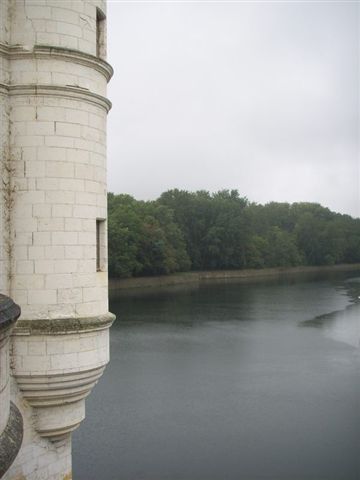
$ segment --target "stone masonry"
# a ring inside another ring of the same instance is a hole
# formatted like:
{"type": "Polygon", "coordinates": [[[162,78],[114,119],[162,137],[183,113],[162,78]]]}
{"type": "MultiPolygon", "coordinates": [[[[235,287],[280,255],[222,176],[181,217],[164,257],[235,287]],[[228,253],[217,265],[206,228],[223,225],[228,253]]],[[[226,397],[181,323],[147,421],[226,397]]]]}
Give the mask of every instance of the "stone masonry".
{"type": "MultiPolygon", "coordinates": [[[[108,311],[107,259],[106,136],[106,118],[111,105],[106,96],[106,86],[112,75],[112,68],[106,61],[106,6],[104,0],[0,0],[0,136],[2,184],[0,210],[0,292],[11,297],[21,308],[21,316],[13,330],[8,354],[11,367],[9,375],[10,399],[15,408],[6,407],[6,417],[15,409],[20,412],[23,422],[22,446],[14,461],[2,478],[8,480],[62,480],[71,478],[71,433],[85,417],[85,399],[101,375],[109,359],[109,328],[114,318],[108,311]]],[[[8,417],[1,420],[5,427],[8,417]]]]}

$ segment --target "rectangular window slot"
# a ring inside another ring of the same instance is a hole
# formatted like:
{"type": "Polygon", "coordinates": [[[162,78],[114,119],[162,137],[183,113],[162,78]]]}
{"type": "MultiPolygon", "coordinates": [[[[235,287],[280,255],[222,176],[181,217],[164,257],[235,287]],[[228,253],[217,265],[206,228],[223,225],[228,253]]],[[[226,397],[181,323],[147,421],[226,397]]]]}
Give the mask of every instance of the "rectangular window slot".
{"type": "Polygon", "coordinates": [[[104,14],[101,10],[97,8],[96,11],[96,56],[105,60],[106,56],[106,18],[104,14]]]}
{"type": "Polygon", "coordinates": [[[99,271],[106,271],[106,245],[105,238],[106,240],[105,234],[106,236],[105,229],[105,220],[101,219],[97,219],[96,222],[96,269],[99,273],[99,271]]]}

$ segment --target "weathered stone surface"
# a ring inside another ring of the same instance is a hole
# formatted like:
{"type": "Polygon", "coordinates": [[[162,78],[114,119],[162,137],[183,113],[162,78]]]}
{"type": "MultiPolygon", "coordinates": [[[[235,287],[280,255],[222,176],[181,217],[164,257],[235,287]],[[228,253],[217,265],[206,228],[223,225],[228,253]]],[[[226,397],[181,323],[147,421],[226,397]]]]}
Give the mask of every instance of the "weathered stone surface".
{"type": "Polygon", "coordinates": [[[94,317],[65,318],[53,319],[49,322],[48,320],[20,320],[16,326],[16,334],[37,335],[58,334],[98,330],[109,328],[112,324],[115,318],[115,316],[109,312],[108,313],[94,317]]]}
{"type": "Polygon", "coordinates": [[[7,425],[0,438],[0,478],[3,476],[15,459],[21,446],[23,435],[23,420],[21,414],[15,405],[11,402],[10,408],[10,412],[7,425]]]}
{"type": "Polygon", "coordinates": [[[15,323],[19,316],[21,311],[19,306],[13,302],[13,300],[8,297],[4,295],[0,294],[0,331],[9,328],[11,324],[15,323]]]}
{"type": "Polygon", "coordinates": [[[6,429],[8,424],[10,413],[10,386],[9,382],[10,372],[9,343],[10,335],[16,321],[20,314],[20,308],[10,298],[0,294],[0,436],[6,429]]]}

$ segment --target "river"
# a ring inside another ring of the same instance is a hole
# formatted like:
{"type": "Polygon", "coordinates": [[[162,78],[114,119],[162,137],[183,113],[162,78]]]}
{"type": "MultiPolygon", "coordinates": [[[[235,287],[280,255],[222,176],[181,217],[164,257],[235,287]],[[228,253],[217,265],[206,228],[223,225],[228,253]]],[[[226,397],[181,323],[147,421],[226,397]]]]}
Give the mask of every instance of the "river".
{"type": "Polygon", "coordinates": [[[360,320],[360,272],[318,278],[301,277],[255,283],[219,282],[179,288],[126,292],[111,301],[110,308],[118,317],[111,331],[111,361],[98,385],[87,400],[87,417],[73,436],[74,480],[360,480],[360,353],[359,342],[360,320]]]}

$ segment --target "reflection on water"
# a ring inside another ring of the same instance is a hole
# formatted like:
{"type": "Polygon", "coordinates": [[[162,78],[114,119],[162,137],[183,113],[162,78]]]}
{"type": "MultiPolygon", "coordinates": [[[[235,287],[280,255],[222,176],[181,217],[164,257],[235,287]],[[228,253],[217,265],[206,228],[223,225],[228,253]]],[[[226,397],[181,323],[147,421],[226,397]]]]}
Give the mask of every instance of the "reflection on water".
{"type": "Polygon", "coordinates": [[[342,310],[324,314],[302,323],[305,326],[311,326],[320,328],[326,336],[332,339],[343,342],[357,348],[360,348],[360,281],[360,277],[354,277],[343,282],[344,288],[347,292],[349,298],[353,303],[342,310]]]}
{"type": "Polygon", "coordinates": [[[321,328],[326,336],[335,340],[343,342],[355,347],[360,348],[360,304],[348,306],[344,311],[334,312],[317,317],[313,320],[304,322],[303,325],[313,326],[321,328]]]}
{"type": "Polygon", "coordinates": [[[327,279],[252,283],[219,282],[181,290],[162,290],[113,299],[111,308],[119,316],[111,331],[111,361],[100,383],[87,401],[87,418],[74,435],[74,477],[78,480],[254,480],[266,479],[287,480],[360,480],[358,447],[360,438],[359,393],[360,377],[360,357],[355,335],[360,303],[356,303],[360,284],[337,277],[327,279]]]}

